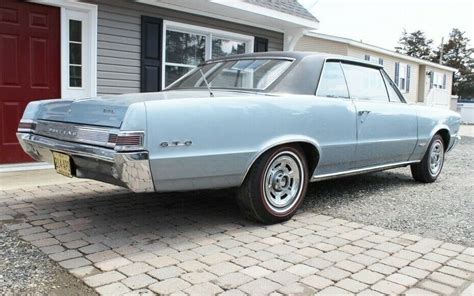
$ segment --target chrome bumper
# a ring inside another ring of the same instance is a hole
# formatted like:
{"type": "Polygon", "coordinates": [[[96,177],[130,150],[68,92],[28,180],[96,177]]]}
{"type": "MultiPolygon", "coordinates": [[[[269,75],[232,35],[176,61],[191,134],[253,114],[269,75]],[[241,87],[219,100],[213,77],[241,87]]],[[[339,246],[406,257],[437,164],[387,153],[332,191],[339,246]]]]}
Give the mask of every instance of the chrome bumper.
{"type": "Polygon", "coordinates": [[[451,151],[459,142],[461,139],[462,138],[458,135],[456,135],[452,137],[451,138],[450,144],[447,150],[447,152],[451,151]]]}
{"type": "Polygon", "coordinates": [[[126,187],[135,192],[155,192],[150,166],[148,151],[128,152],[118,152],[112,149],[58,140],[42,136],[29,133],[17,133],[17,137],[24,151],[29,155],[36,160],[53,163],[52,155],[52,151],[62,152],[71,156],[74,164],[76,177],[93,179],[121,186],[126,187]]]}

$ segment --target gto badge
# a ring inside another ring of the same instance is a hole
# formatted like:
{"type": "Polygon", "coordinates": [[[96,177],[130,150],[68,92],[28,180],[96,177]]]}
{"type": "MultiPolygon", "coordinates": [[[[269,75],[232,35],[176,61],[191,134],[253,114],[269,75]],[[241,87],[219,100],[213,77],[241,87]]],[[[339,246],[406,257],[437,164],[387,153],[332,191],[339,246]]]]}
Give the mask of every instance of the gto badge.
{"type": "Polygon", "coordinates": [[[187,146],[191,146],[192,145],[192,141],[191,140],[188,140],[184,141],[178,141],[162,142],[161,141],[160,146],[164,148],[169,147],[187,146]]]}

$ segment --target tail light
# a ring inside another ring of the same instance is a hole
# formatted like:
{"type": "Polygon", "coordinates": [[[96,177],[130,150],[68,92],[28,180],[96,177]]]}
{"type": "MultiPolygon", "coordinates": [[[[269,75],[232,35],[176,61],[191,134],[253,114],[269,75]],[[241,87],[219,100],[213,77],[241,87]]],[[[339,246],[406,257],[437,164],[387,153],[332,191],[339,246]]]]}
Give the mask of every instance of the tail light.
{"type": "Polygon", "coordinates": [[[22,119],[19,124],[18,128],[18,132],[33,132],[36,128],[36,121],[28,119],[22,119]]]}
{"type": "Polygon", "coordinates": [[[144,132],[131,132],[127,131],[125,132],[120,132],[116,134],[109,134],[108,144],[115,144],[115,150],[119,151],[123,151],[144,150],[144,132]]]}

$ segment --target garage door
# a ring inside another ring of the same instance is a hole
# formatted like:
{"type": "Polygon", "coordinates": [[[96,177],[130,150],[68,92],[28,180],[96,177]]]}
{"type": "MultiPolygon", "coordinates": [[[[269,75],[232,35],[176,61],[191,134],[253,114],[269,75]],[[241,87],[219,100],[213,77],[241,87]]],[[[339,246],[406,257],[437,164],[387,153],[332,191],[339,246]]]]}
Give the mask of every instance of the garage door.
{"type": "Polygon", "coordinates": [[[58,98],[60,94],[60,8],[28,3],[21,1],[1,0],[0,5],[0,164],[33,161],[21,149],[17,141],[15,133],[20,119],[27,104],[34,100],[50,98],[58,98]]]}

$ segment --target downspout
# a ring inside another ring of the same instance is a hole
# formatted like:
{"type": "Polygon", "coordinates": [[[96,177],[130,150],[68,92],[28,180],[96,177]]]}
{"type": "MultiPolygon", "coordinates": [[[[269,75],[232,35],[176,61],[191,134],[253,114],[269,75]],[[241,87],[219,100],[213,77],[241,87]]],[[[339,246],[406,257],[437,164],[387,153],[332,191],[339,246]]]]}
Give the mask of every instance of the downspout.
{"type": "Polygon", "coordinates": [[[297,43],[300,39],[308,30],[304,28],[294,28],[286,30],[285,29],[284,36],[284,51],[294,51],[295,47],[297,43]]]}

